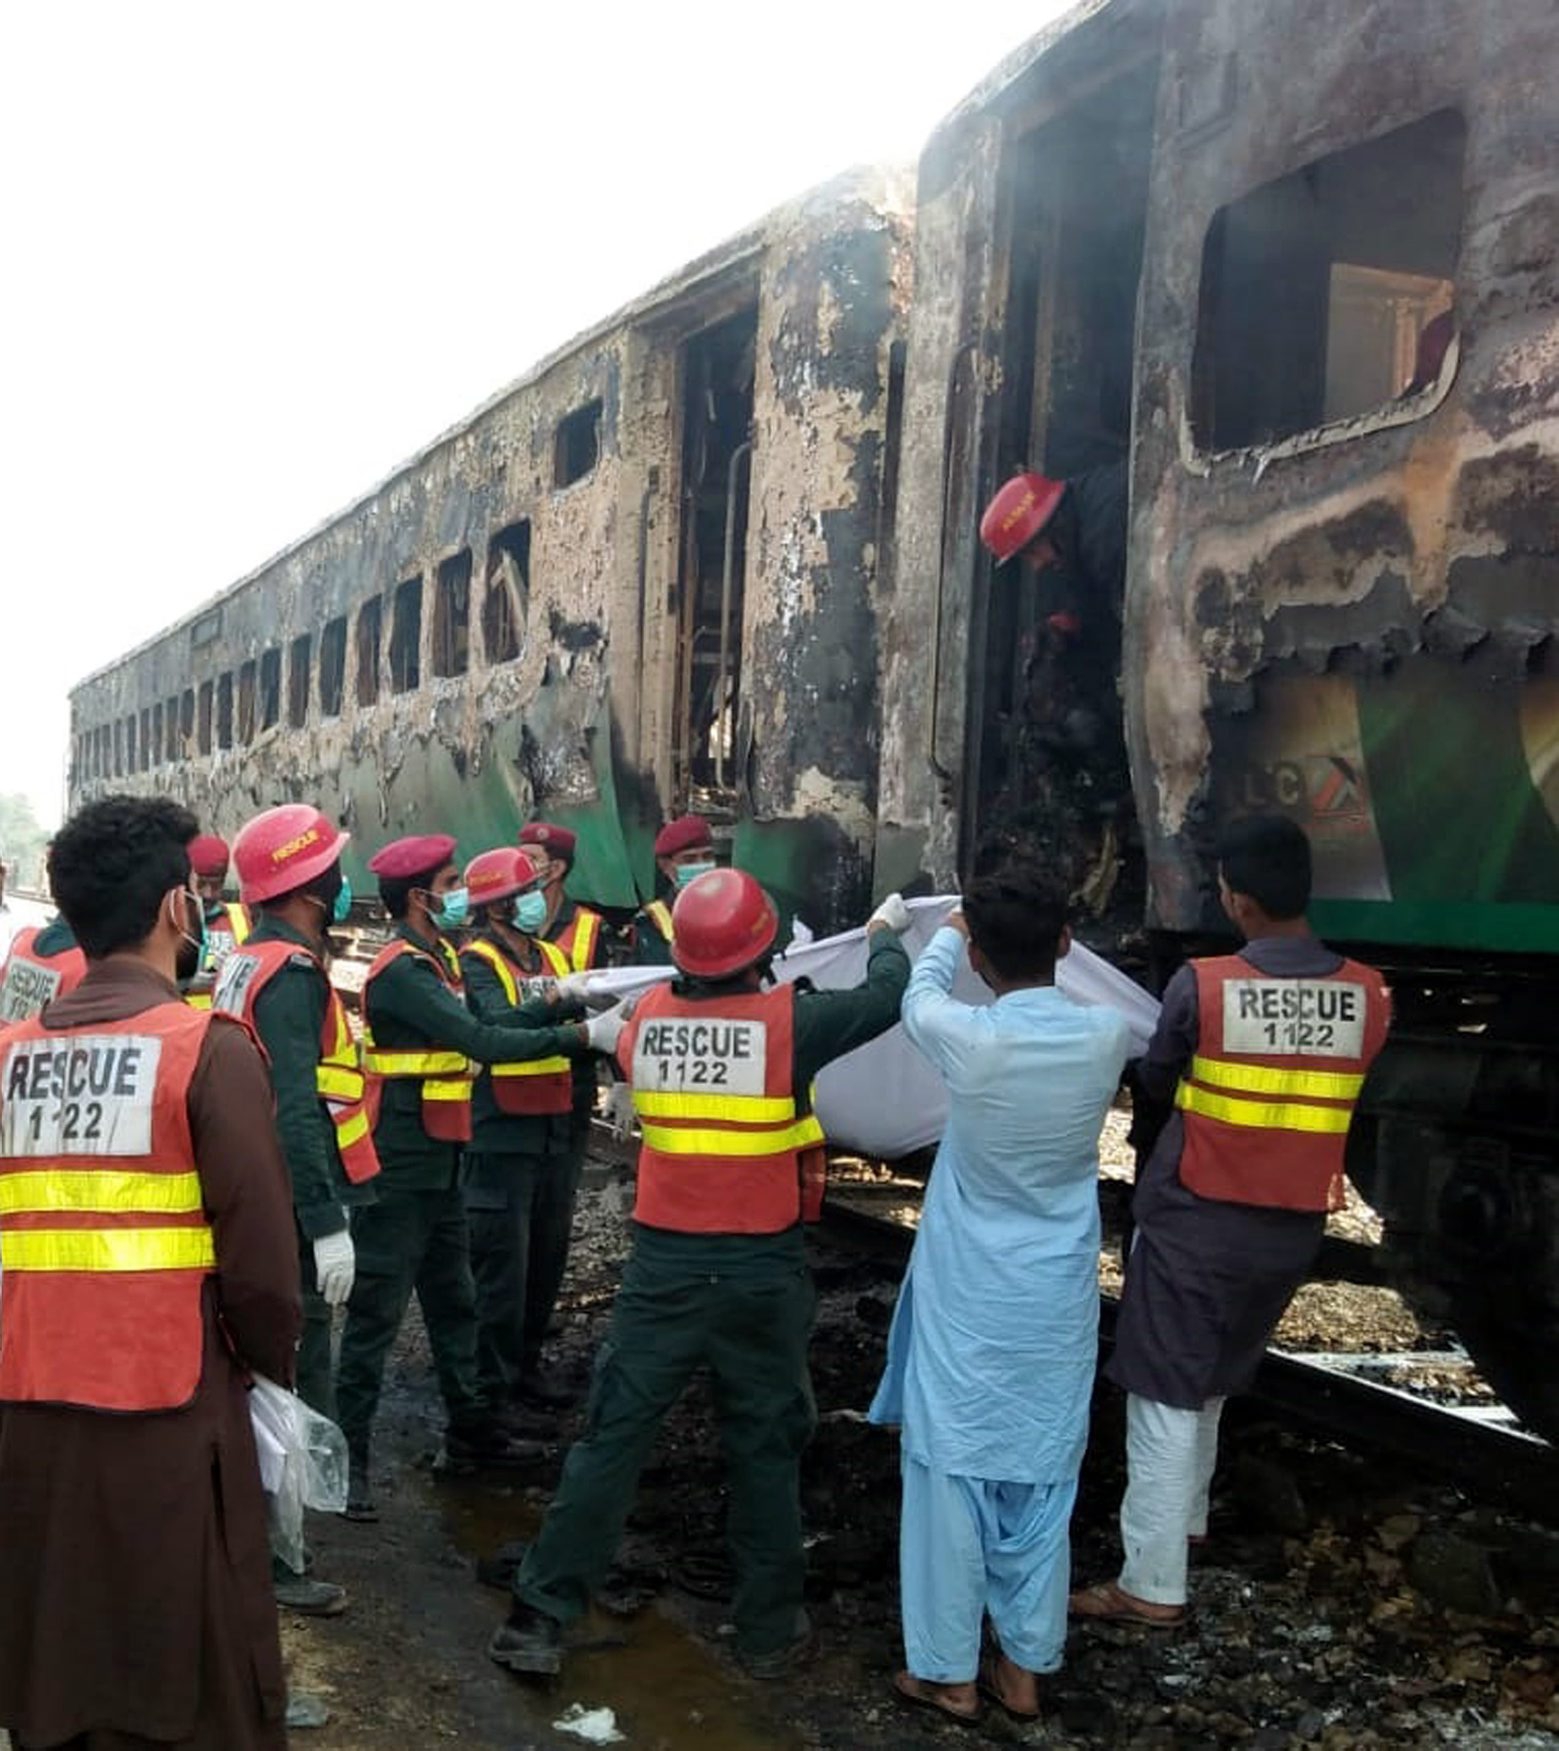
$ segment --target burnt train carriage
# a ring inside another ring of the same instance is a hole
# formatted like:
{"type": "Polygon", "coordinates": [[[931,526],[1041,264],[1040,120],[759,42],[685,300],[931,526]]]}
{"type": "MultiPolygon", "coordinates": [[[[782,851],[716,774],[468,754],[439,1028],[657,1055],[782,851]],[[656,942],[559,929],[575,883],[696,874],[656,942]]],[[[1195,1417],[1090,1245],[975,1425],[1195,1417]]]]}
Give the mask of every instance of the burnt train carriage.
{"type": "Polygon", "coordinates": [[[1068,476],[1114,458],[1130,464],[1130,531],[1120,684],[1137,827],[1121,875],[1141,877],[1158,947],[1176,956],[1219,926],[1206,853],[1216,820],[1248,805],[1280,806],[1307,826],[1318,853],[1318,927],[1391,970],[1399,1021],[1355,1127],[1354,1176],[1386,1217],[1389,1254],[1413,1283],[1436,1285],[1493,1380],[1549,1432],[1559,1431],[1559,984],[1559,115],[1553,8],[1536,0],[1115,0],[1084,5],[1005,65],[934,137],[921,163],[894,595],[885,612],[878,888],[953,878],[978,840],[1025,805],[1035,584],[991,571],[974,538],[980,504],[1015,466],[1068,476]]]}
{"type": "Polygon", "coordinates": [[[857,914],[869,889],[875,798],[873,595],[883,537],[883,493],[908,283],[906,192],[882,175],[845,178],[778,212],[557,353],[354,505],[146,645],[80,684],[72,693],[72,803],[110,789],[158,790],[184,799],[208,825],[229,835],[254,811],[279,801],[314,800],[354,832],[349,871],[362,891],[367,856],[392,837],[435,824],[457,834],[466,853],[509,840],[533,813],[564,820],[580,833],[576,891],[626,909],[654,891],[650,840],[663,815],[694,805],[727,823],[739,858],[816,925],[857,914]]]}

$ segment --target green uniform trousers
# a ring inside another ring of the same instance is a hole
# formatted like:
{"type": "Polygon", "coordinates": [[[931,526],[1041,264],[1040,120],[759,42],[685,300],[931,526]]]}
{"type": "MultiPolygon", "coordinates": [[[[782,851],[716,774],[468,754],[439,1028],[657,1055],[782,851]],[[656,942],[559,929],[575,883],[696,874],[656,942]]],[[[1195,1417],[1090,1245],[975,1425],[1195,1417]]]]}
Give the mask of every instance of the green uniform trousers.
{"type": "Polygon", "coordinates": [[[397,1337],[413,1290],[420,1304],[451,1429],[460,1434],[481,1429],[488,1419],[475,1378],[476,1322],[465,1213],[458,1187],[441,1190],[381,1189],[377,1202],[353,1208],[351,1218],[357,1268],[342,1338],[336,1388],[338,1420],[353,1458],[365,1464],[387,1356],[397,1337]]]}
{"type": "Polygon", "coordinates": [[[331,1355],[332,1311],[318,1291],[312,1240],[299,1232],[299,1261],[302,1292],[303,1323],[296,1365],[296,1394],[314,1410],[333,1421],[336,1417],[331,1355]]]}
{"type": "Polygon", "coordinates": [[[738,1253],[723,1243],[743,1237],[666,1237],[679,1242],[675,1258],[653,1257],[637,1238],[596,1365],[584,1433],[571,1450],[548,1515],[514,1582],[515,1598],[561,1622],[577,1619],[606,1574],[634,1499],[639,1474],[664,1419],[699,1366],[709,1368],[728,1475],[727,1537],[736,1577],[733,1613],[738,1647],[750,1656],[774,1652],[794,1640],[802,1619],[804,1566],[798,1464],[817,1421],[806,1359],[816,1297],[796,1230],[793,1243],[738,1253]],[[697,1263],[700,1238],[709,1241],[707,1262],[697,1263]]]}
{"type": "Polygon", "coordinates": [[[515,1401],[522,1379],[539,1371],[542,1347],[565,1272],[584,1153],[546,1155],[468,1152],[464,1197],[468,1217],[478,1325],[477,1374],[484,1399],[495,1408],[515,1401]]]}

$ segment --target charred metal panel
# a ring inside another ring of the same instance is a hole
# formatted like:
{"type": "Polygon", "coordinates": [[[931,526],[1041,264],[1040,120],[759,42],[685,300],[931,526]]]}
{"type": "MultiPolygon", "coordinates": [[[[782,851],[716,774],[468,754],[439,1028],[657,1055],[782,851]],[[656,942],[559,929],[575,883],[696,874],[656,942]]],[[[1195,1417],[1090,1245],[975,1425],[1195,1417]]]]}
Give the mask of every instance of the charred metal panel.
{"type": "Polygon", "coordinates": [[[907,190],[880,184],[856,187],[847,198],[806,202],[777,217],[760,300],[744,632],[745,660],[738,760],[746,804],[737,842],[754,853],[747,859],[815,929],[859,919],[869,892],[876,809],[878,698],[878,551],[890,350],[901,333],[909,301],[907,190]],[[783,822],[809,822],[806,859],[761,852],[783,822]]]}
{"type": "Polygon", "coordinates": [[[1559,429],[1559,200],[1554,191],[1559,135],[1553,96],[1559,53],[1549,5],[1466,6],[1452,0],[1187,0],[1169,9],[1141,309],[1124,687],[1137,793],[1149,845],[1155,922],[1188,930],[1208,919],[1207,845],[1217,818],[1251,802],[1289,806],[1317,842],[1324,923],[1358,937],[1537,948],[1528,897],[1559,891],[1559,797],[1551,654],[1559,622],[1559,518],[1554,511],[1559,429]],[[1197,340],[1204,243],[1218,209],[1327,156],[1449,110],[1465,121],[1460,254],[1455,266],[1455,337],[1432,385],[1362,416],[1249,449],[1214,453],[1194,434],[1192,362],[1197,340]],[[1214,75],[1224,98],[1210,127],[1200,97],[1214,75]]]}

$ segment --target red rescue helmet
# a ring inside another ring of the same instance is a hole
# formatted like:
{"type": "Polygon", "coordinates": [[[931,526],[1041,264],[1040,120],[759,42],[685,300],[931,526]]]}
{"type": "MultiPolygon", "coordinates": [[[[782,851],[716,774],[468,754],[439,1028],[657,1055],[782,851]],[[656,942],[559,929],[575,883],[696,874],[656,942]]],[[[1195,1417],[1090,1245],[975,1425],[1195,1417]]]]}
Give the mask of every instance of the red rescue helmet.
{"type": "Polygon", "coordinates": [[[304,886],[338,861],[351,835],[342,833],[324,813],[308,804],[286,804],[262,812],[243,826],[234,844],[234,861],[238,875],[241,901],[255,905],[304,886]]]}
{"type": "Polygon", "coordinates": [[[737,869],[721,868],[696,877],[677,897],[672,914],[674,933],[671,949],[674,962],[683,973],[702,979],[720,979],[735,975],[759,960],[773,947],[779,928],[779,916],[773,900],[751,874],[737,869]]]}
{"type": "Polygon", "coordinates": [[[1017,475],[1005,483],[992,498],[982,516],[979,530],[980,540],[1000,566],[1019,553],[1044,530],[1053,518],[1066,490],[1066,484],[1031,471],[1017,475]]]}
{"type": "Polygon", "coordinates": [[[479,854],[467,865],[464,876],[470,904],[475,907],[503,900],[531,885],[540,874],[540,867],[526,850],[515,847],[499,847],[479,854]]]}

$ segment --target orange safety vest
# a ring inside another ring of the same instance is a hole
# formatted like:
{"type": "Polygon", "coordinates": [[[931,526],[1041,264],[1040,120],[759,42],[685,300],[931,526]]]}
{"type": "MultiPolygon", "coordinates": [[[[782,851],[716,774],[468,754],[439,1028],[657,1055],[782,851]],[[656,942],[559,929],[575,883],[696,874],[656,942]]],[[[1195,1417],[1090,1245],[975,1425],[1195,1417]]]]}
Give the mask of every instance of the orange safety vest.
{"type": "MultiPolygon", "coordinates": [[[[482,1073],[490,1077],[494,1101],[501,1112],[519,1117],[568,1113],[572,1108],[573,1075],[571,1059],[557,1055],[533,1060],[488,1064],[482,1073]]],[[[521,1000],[520,978],[498,945],[480,938],[470,942],[462,953],[479,957],[495,971],[510,1005],[517,1008],[521,1000]]],[[[564,977],[569,969],[562,951],[555,944],[534,938],[554,977],[564,977]]]]}
{"type": "Polygon", "coordinates": [[[643,995],[618,1047],[621,1062],[631,1068],[633,1103],[642,1131],[634,1219],[648,1226],[686,1233],[775,1233],[820,1215],[825,1164],[823,1131],[809,1104],[793,1090],[794,988],[785,984],[765,992],[690,998],[678,995],[670,984],[659,984],[643,995]]]}
{"type": "Polygon", "coordinates": [[[321,1032],[316,1070],[316,1091],[330,1116],[343,1169],[350,1183],[363,1184],[381,1172],[366,1102],[366,1083],[345,1010],[321,960],[309,948],[289,942],[267,940],[247,943],[224,960],[213,996],[216,1010],[239,1017],[254,1028],[257,999],[270,980],[297,957],[306,959],[326,986],[327,1004],[321,1032]]]}
{"type": "Polygon", "coordinates": [[[1319,1212],[1343,1206],[1345,1142],[1366,1072],[1384,1044],[1390,1021],[1390,996],[1379,972],[1349,959],[1333,974],[1298,977],[1265,975],[1239,955],[1192,961],[1197,984],[1199,1029],[1196,1052],[1177,1089],[1176,1104],[1183,1116],[1184,1140],[1179,1167],[1180,1181],[1199,1196],[1241,1204],[1319,1212]]]}
{"type": "Polygon", "coordinates": [[[186,992],[183,1000],[192,1007],[199,1009],[213,1008],[213,988],[204,982],[220,974],[223,965],[236,946],[246,943],[252,931],[252,920],[247,908],[238,902],[223,902],[220,908],[226,919],[226,928],[206,920],[206,941],[198,976],[204,985],[203,989],[186,992]]]}
{"type": "Polygon", "coordinates": [[[189,1403],[199,1384],[203,1356],[202,1286],[217,1262],[189,1125],[187,1096],[211,1017],[170,1000],[126,1019],[50,1031],[35,1017],[0,1032],[0,1402],[53,1403],[118,1412],[163,1412],[189,1403]]]}
{"type": "Polygon", "coordinates": [[[571,921],[551,942],[567,957],[569,969],[575,972],[589,971],[594,965],[602,923],[601,915],[586,907],[578,906],[571,921]]]}
{"type": "Polygon", "coordinates": [[[78,945],[52,955],[39,954],[33,946],[41,932],[37,927],[27,927],[16,934],[0,975],[0,1025],[20,1021],[35,1015],[48,1003],[72,991],[81,981],[88,969],[84,953],[78,945]]]}
{"type": "Polygon", "coordinates": [[[662,936],[668,944],[674,941],[674,930],[671,909],[663,900],[655,899],[647,903],[643,909],[645,915],[651,919],[662,936]]]}
{"type": "Polygon", "coordinates": [[[464,1001],[457,959],[453,967],[443,955],[433,955],[401,938],[394,938],[375,958],[365,980],[362,996],[363,1032],[363,1066],[369,1081],[369,1111],[377,1116],[383,1081],[393,1079],[418,1079],[421,1084],[421,1118],[428,1136],[439,1141],[468,1144],[472,1137],[471,1103],[476,1067],[460,1052],[430,1047],[381,1049],[375,1044],[369,1022],[369,994],[374,979],[402,954],[413,954],[429,963],[452,992],[464,1001]]]}

